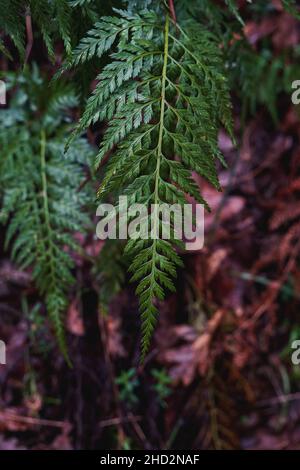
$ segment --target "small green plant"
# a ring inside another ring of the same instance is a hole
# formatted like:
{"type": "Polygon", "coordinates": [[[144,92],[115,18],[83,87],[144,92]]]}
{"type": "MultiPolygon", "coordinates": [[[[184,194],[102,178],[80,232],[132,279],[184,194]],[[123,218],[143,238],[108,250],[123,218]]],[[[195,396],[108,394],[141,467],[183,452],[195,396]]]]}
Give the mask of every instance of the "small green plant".
{"type": "Polygon", "coordinates": [[[166,407],[166,398],[170,396],[171,392],[171,390],[170,386],[172,383],[172,378],[170,377],[165,369],[153,369],[152,371],[152,375],[155,380],[155,383],[153,387],[157,395],[159,402],[162,407],[166,407]]]}
{"type": "Polygon", "coordinates": [[[116,378],[116,383],[119,389],[119,396],[121,400],[129,407],[136,404],[138,401],[138,397],[136,393],[137,391],[137,387],[139,386],[139,382],[136,375],[136,370],[137,369],[133,368],[123,372],[116,378]]]}

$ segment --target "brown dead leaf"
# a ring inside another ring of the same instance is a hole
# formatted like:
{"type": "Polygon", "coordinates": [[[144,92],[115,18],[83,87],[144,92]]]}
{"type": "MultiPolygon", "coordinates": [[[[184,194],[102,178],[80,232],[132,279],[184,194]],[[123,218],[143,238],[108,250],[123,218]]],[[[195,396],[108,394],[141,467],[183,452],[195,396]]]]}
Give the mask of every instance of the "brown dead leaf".
{"type": "Polygon", "coordinates": [[[29,414],[33,416],[37,414],[40,410],[42,406],[43,402],[43,399],[41,395],[37,393],[27,397],[24,399],[24,403],[29,412],[29,414]]]}
{"type": "Polygon", "coordinates": [[[112,357],[126,357],[126,352],[123,346],[122,342],[121,325],[121,319],[111,316],[107,318],[107,336],[108,334],[107,342],[109,352],[112,357]]]}
{"type": "Polygon", "coordinates": [[[196,353],[198,364],[198,368],[201,375],[204,376],[208,369],[210,365],[209,357],[210,353],[210,346],[213,336],[215,332],[219,326],[225,314],[224,310],[220,309],[215,312],[213,317],[208,321],[205,333],[204,333],[197,339],[193,345],[193,349],[196,353]]]}
{"type": "MultiPolygon", "coordinates": [[[[181,329],[182,336],[181,340],[185,339],[189,341],[189,343],[178,347],[175,343],[175,347],[166,351],[161,357],[162,360],[171,365],[169,372],[175,382],[181,382],[187,387],[194,379],[198,371],[203,377],[211,365],[212,361],[212,357],[210,357],[210,348],[212,339],[214,334],[221,323],[225,313],[225,310],[219,309],[207,323],[204,332],[199,335],[195,329],[191,327],[185,327],[181,329]]],[[[173,331],[180,338],[180,330],[178,328],[173,331]]]]}
{"type": "Polygon", "coordinates": [[[226,258],[228,254],[228,250],[224,248],[219,248],[211,254],[211,255],[208,259],[207,263],[207,267],[206,278],[208,282],[215,276],[219,269],[222,263],[226,258]]]}
{"type": "Polygon", "coordinates": [[[259,23],[252,21],[248,21],[244,28],[244,33],[250,44],[255,45],[258,41],[274,32],[276,28],[276,23],[273,17],[267,17],[259,23]]]}
{"type": "Polygon", "coordinates": [[[66,323],[68,331],[74,335],[79,336],[84,336],[85,332],[84,325],[82,317],[80,310],[80,307],[78,299],[74,299],[71,303],[68,310],[67,315],[67,321],[66,323]]]}
{"type": "Polygon", "coordinates": [[[300,207],[299,202],[295,202],[293,203],[291,202],[289,203],[281,206],[273,215],[270,222],[270,228],[271,230],[275,230],[279,228],[280,226],[293,220],[299,217],[300,217],[300,207]]]}

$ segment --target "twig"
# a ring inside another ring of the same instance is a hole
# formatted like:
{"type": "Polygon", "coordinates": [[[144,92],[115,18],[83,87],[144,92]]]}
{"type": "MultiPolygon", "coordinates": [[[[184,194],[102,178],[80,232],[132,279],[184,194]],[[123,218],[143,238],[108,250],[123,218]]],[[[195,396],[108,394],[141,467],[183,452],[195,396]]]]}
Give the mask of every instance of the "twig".
{"type": "Polygon", "coordinates": [[[297,393],[284,395],[280,395],[276,397],[269,399],[262,400],[257,402],[256,406],[260,407],[260,406],[264,407],[265,406],[272,406],[285,403],[289,401],[295,401],[300,400],[300,394],[299,392],[297,393]]]}
{"type": "Polygon", "coordinates": [[[102,420],[99,424],[99,425],[101,428],[119,425],[123,423],[136,423],[136,422],[141,420],[142,419],[141,416],[137,416],[129,415],[128,417],[120,418],[119,417],[102,420]]]}
{"type": "Polygon", "coordinates": [[[129,419],[131,418],[130,422],[137,435],[143,444],[146,449],[149,449],[149,443],[138,421],[140,421],[140,418],[139,420],[135,419],[134,415],[131,414],[133,413],[129,413],[128,418],[129,419]]]}
{"type": "Polygon", "coordinates": [[[26,26],[27,38],[27,42],[25,55],[24,66],[25,66],[28,61],[33,45],[33,37],[32,20],[31,16],[30,9],[29,7],[26,8],[25,17],[26,26]]]}
{"type": "Polygon", "coordinates": [[[8,411],[6,411],[3,413],[0,412],[0,422],[2,421],[6,421],[11,420],[30,425],[45,426],[62,428],[63,429],[70,425],[68,422],[52,421],[53,420],[40,419],[31,417],[23,416],[12,413],[8,411]]]}
{"type": "Polygon", "coordinates": [[[174,0],[169,0],[169,8],[171,16],[172,19],[176,26],[177,23],[177,21],[176,14],[174,4],[174,0]]]}

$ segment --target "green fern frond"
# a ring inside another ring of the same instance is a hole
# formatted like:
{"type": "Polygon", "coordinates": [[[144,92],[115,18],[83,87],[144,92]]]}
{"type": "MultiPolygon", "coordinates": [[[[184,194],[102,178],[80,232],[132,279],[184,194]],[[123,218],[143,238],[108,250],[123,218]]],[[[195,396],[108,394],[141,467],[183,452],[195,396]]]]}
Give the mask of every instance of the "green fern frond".
{"type": "Polygon", "coordinates": [[[81,27],[85,22],[86,17],[89,16],[90,20],[94,21],[96,12],[86,4],[95,2],[73,2],[73,4],[67,0],[28,0],[24,1],[20,0],[2,0],[1,4],[0,29],[8,36],[9,36],[17,48],[22,58],[24,59],[26,43],[26,15],[30,15],[32,19],[34,37],[36,37],[36,32],[40,33],[46,46],[49,55],[52,60],[55,60],[55,41],[59,38],[63,41],[65,49],[67,55],[71,54],[73,42],[77,42],[78,39],[86,30],[81,31],[81,27]],[[80,23],[77,18],[81,16],[83,17],[80,23]]]}
{"type": "Polygon", "coordinates": [[[72,56],[72,64],[76,65],[102,55],[114,46],[115,52],[110,54],[111,61],[97,77],[98,84],[90,98],[73,138],[91,124],[108,119],[109,124],[96,159],[96,168],[100,165],[106,155],[111,154],[98,192],[99,200],[104,200],[110,195],[128,195],[130,203],[145,203],[149,210],[148,223],[153,222],[150,239],[129,240],[125,250],[131,260],[132,281],[138,284],[136,292],[139,297],[142,320],[142,358],[147,353],[158,313],[158,301],[164,298],[166,290],[174,291],[174,279],[176,275],[176,267],[182,264],[176,252],[177,239],[165,240],[161,235],[163,224],[157,208],[150,214],[151,204],[185,204],[187,193],[206,205],[192,177],[193,170],[205,178],[216,188],[220,189],[216,168],[216,160],[223,160],[217,145],[218,126],[223,125],[232,136],[231,108],[227,84],[223,68],[222,55],[217,38],[197,22],[189,20],[175,26],[167,13],[146,10],[139,13],[118,11],[119,16],[102,18],[79,45],[72,56]]]}
{"type": "Polygon", "coordinates": [[[8,78],[12,83],[7,86],[17,85],[18,89],[10,104],[10,110],[1,110],[0,114],[1,130],[0,134],[1,190],[0,196],[2,200],[1,215],[2,222],[7,223],[6,246],[11,246],[12,257],[21,268],[32,268],[32,277],[45,301],[46,307],[61,350],[69,363],[64,330],[64,315],[68,302],[67,297],[69,288],[74,282],[72,271],[74,264],[71,253],[79,249],[73,237],[74,232],[83,232],[89,223],[89,217],[82,212],[83,205],[87,205],[90,196],[86,186],[81,192],[77,191],[84,176],[83,164],[87,164],[93,154],[85,140],[78,138],[74,147],[70,148],[68,153],[64,155],[64,135],[68,130],[67,117],[65,105],[77,103],[69,88],[60,83],[58,87],[43,89],[43,84],[36,68],[15,80],[14,75],[8,78]],[[39,120],[35,120],[35,110],[39,111],[39,120]]]}
{"type": "Polygon", "coordinates": [[[71,28],[72,24],[71,19],[72,10],[71,9],[68,1],[54,0],[54,13],[56,16],[56,18],[60,35],[63,40],[65,48],[67,55],[71,54],[72,49],[71,38],[71,28]]]}
{"type": "Polygon", "coordinates": [[[25,44],[25,23],[24,14],[25,16],[24,3],[20,0],[3,0],[1,3],[0,30],[5,32],[11,39],[21,55],[23,56],[25,51],[24,42],[25,44]]]}

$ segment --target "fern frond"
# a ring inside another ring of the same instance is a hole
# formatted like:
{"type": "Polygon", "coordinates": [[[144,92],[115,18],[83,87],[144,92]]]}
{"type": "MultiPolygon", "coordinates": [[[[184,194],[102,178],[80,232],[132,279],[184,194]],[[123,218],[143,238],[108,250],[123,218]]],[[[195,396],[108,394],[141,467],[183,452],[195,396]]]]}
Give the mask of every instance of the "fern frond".
{"type": "Polygon", "coordinates": [[[24,7],[24,3],[20,0],[3,0],[1,3],[0,28],[5,34],[9,35],[14,44],[22,56],[24,55],[25,31],[25,21],[23,21],[24,16],[25,12],[24,7]]]}
{"type": "Polygon", "coordinates": [[[72,12],[68,1],[54,0],[54,12],[58,26],[61,38],[63,39],[64,44],[67,55],[71,53],[72,49],[71,38],[71,28],[72,24],[71,19],[71,14],[72,12]]]}
{"type": "Polygon", "coordinates": [[[63,105],[77,102],[70,90],[60,83],[59,88],[46,88],[47,100],[43,93],[43,84],[36,68],[31,72],[26,74],[26,80],[21,76],[18,80],[19,89],[11,104],[11,110],[0,111],[0,121],[4,126],[4,132],[0,131],[1,163],[1,188],[2,204],[1,217],[3,222],[9,221],[6,236],[6,246],[11,245],[12,256],[23,269],[31,267],[33,280],[44,299],[49,316],[55,331],[59,346],[67,361],[69,361],[64,332],[64,315],[67,304],[68,289],[74,282],[72,271],[74,264],[71,253],[79,250],[72,234],[84,231],[89,222],[88,216],[83,214],[82,207],[88,203],[88,189],[83,190],[79,194],[78,189],[83,178],[83,164],[87,164],[92,153],[86,142],[79,137],[76,142],[76,148],[70,148],[68,153],[64,155],[64,135],[69,126],[66,122],[66,111],[63,105]],[[36,109],[40,112],[39,120],[34,120],[32,113],[36,109]],[[17,97],[20,92],[22,100],[17,97]]]}
{"type": "Polygon", "coordinates": [[[161,235],[164,224],[161,219],[158,207],[163,203],[185,205],[187,193],[208,207],[191,175],[193,170],[206,178],[215,188],[220,189],[216,168],[216,159],[223,160],[217,145],[218,126],[223,125],[232,136],[231,108],[220,48],[214,35],[193,20],[185,21],[183,25],[175,27],[167,13],[162,16],[152,11],[144,11],[137,14],[121,11],[116,18],[103,18],[80,44],[73,55],[73,65],[89,60],[95,56],[100,56],[114,46],[117,51],[111,54],[111,61],[97,77],[98,83],[87,105],[73,138],[91,124],[98,121],[109,120],[109,124],[96,159],[97,168],[106,155],[112,152],[98,192],[99,200],[104,200],[109,195],[128,195],[130,203],[145,203],[149,209],[148,224],[152,229],[147,240],[139,238],[127,242],[126,253],[133,260],[130,269],[133,274],[132,281],[138,284],[136,292],[139,297],[142,320],[142,357],[146,355],[158,313],[157,301],[164,299],[165,289],[173,291],[177,267],[182,263],[176,252],[178,241],[174,235],[171,240],[164,240],[161,235]],[[154,212],[150,210],[154,204],[154,212]]]}
{"type": "Polygon", "coordinates": [[[1,5],[0,29],[11,38],[22,57],[24,57],[26,41],[25,20],[26,15],[30,15],[34,24],[33,32],[35,37],[36,29],[41,35],[46,46],[49,55],[52,60],[55,60],[54,46],[56,38],[61,38],[64,44],[67,55],[71,54],[72,48],[72,40],[77,41],[77,37],[78,23],[75,16],[88,13],[91,17],[91,11],[86,11],[85,1],[73,5],[67,0],[26,0],[25,2],[20,0],[2,0],[1,5]],[[73,15],[75,6],[80,10],[73,15]]]}

